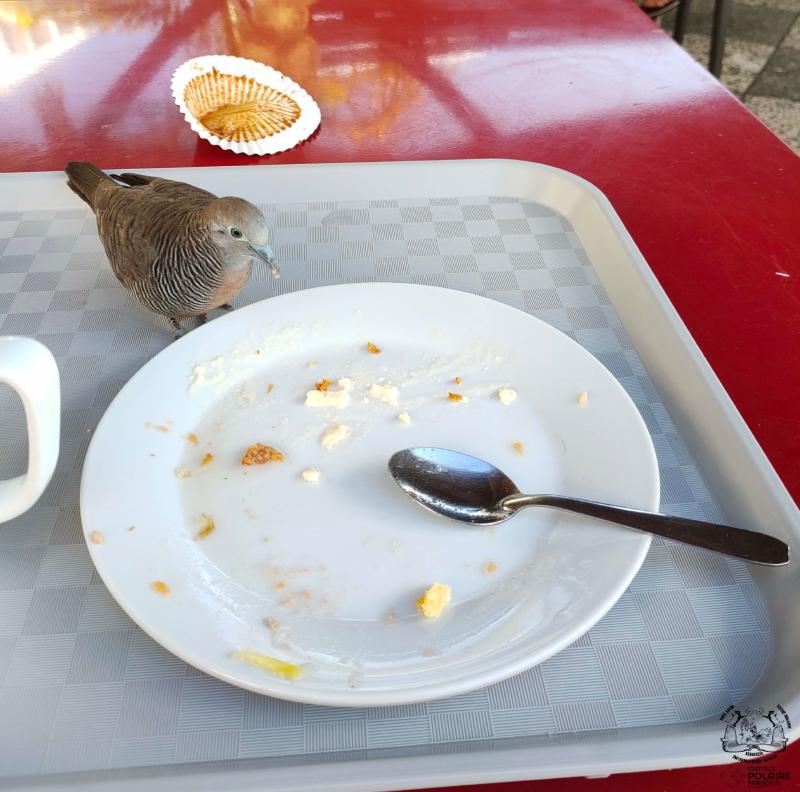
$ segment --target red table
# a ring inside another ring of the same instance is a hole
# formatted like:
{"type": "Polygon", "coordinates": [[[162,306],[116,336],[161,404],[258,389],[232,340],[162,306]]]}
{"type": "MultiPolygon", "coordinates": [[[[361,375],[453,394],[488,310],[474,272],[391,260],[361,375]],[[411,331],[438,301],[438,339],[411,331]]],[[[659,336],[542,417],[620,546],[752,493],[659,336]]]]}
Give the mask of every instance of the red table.
{"type": "MultiPolygon", "coordinates": [[[[800,499],[800,412],[796,405],[800,382],[800,159],[627,0],[519,0],[401,0],[191,0],[182,11],[178,0],[83,0],[67,3],[35,0],[0,6],[0,40],[9,50],[0,77],[0,171],[61,169],[69,159],[89,159],[102,167],[143,167],[490,157],[532,160],[564,168],[590,180],[608,196],[796,501],[800,499]],[[232,155],[198,140],[173,105],[168,82],[175,67],[190,57],[214,52],[241,55],[269,63],[298,81],[318,100],[324,119],[319,133],[298,149],[267,159],[232,155]]],[[[693,789],[737,786],[744,781],[722,777],[726,766],[570,784],[571,788],[693,789]]],[[[794,748],[775,760],[779,769],[800,769],[800,749],[794,748]]],[[[537,789],[555,788],[554,782],[539,782],[537,789]]]]}

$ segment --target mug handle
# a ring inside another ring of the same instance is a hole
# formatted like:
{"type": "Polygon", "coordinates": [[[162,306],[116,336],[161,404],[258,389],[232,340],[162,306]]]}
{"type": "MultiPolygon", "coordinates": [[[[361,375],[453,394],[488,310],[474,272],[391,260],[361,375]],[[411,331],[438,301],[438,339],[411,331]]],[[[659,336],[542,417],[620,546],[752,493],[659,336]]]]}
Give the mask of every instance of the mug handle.
{"type": "Polygon", "coordinates": [[[26,415],[29,451],[27,472],[15,478],[0,481],[0,523],[12,519],[29,509],[39,498],[51,479],[58,459],[60,434],[60,385],[58,369],[55,360],[47,347],[34,339],[8,336],[0,338],[0,381],[10,385],[21,397],[26,415]]]}

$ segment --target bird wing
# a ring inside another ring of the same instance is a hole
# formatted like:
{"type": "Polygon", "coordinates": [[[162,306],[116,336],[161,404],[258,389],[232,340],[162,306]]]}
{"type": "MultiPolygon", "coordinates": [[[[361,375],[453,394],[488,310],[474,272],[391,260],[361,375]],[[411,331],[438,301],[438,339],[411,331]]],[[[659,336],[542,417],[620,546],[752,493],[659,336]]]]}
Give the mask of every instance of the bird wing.
{"type": "Polygon", "coordinates": [[[127,289],[147,279],[168,248],[184,236],[192,215],[217,198],[211,193],[181,182],[135,174],[121,174],[147,180],[125,188],[110,181],[103,183],[96,193],[94,207],[100,236],[113,271],[127,289]]]}
{"type": "Polygon", "coordinates": [[[133,173],[124,173],[120,174],[111,174],[111,178],[131,187],[145,187],[153,193],[166,199],[186,201],[187,200],[203,202],[202,206],[206,205],[216,198],[217,196],[207,191],[189,184],[173,180],[133,173]]]}

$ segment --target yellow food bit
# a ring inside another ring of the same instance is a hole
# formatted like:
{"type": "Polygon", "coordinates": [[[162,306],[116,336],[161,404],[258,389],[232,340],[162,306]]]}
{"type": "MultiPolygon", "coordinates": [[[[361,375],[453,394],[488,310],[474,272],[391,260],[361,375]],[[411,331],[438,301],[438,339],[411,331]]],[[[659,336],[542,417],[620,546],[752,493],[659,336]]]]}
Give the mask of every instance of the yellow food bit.
{"type": "Polygon", "coordinates": [[[460,376],[456,376],[453,381],[454,381],[455,384],[460,385],[462,382],[462,377],[460,376]]]}
{"type": "Polygon", "coordinates": [[[405,424],[409,424],[411,422],[411,418],[408,412],[404,411],[398,413],[397,417],[400,422],[405,424]]]}
{"type": "Polygon", "coordinates": [[[90,540],[95,544],[102,544],[104,541],[104,535],[100,531],[92,530],[89,535],[90,540]]]}
{"type": "Polygon", "coordinates": [[[285,588],[286,584],[282,581],[277,581],[279,582],[276,582],[273,588],[276,589],[281,589],[285,588]]]}
{"type": "Polygon", "coordinates": [[[203,513],[198,520],[201,528],[194,538],[197,540],[201,540],[209,536],[216,528],[214,520],[203,513]]]}
{"type": "Polygon", "coordinates": [[[428,618],[438,618],[441,614],[444,608],[450,603],[452,590],[448,584],[434,583],[416,602],[417,606],[424,616],[428,618]]]}
{"type": "Polygon", "coordinates": [[[179,478],[183,479],[191,477],[191,473],[188,469],[182,468],[175,468],[175,475],[179,478]]]}
{"type": "Polygon", "coordinates": [[[448,392],[448,400],[455,402],[461,402],[465,400],[465,397],[461,394],[452,392],[448,392]]]}
{"type": "Polygon", "coordinates": [[[171,594],[171,588],[163,581],[158,580],[151,583],[151,588],[157,593],[162,596],[166,597],[171,594]]]}
{"type": "Polygon", "coordinates": [[[277,676],[291,680],[298,678],[302,672],[302,668],[295,664],[279,660],[273,657],[259,653],[247,650],[237,650],[231,653],[232,658],[264,669],[277,676]]]}
{"type": "Polygon", "coordinates": [[[331,384],[330,379],[325,378],[315,384],[315,390],[324,392],[328,390],[331,384]]]}
{"type": "Polygon", "coordinates": [[[199,442],[197,435],[194,433],[190,433],[186,435],[186,440],[192,444],[196,446],[199,442]]]}
{"type": "Polygon", "coordinates": [[[214,458],[212,453],[206,453],[203,458],[201,462],[201,467],[204,467],[210,463],[213,459],[214,458]]]}
{"type": "Polygon", "coordinates": [[[579,394],[576,401],[578,405],[583,406],[588,403],[589,397],[588,391],[584,391],[579,394]]]}
{"type": "Polygon", "coordinates": [[[523,454],[524,452],[524,446],[522,442],[518,441],[517,441],[513,443],[512,447],[515,452],[519,454],[523,454]]]}
{"type": "Polygon", "coordinates": [[[152,428],[162,433],[168,433],[170,430],[167,426],[161,425],[154,425],[152,428]]]}
{"type": "Polygon", "coordinates": [[[484,572],[487,574],[494,574],[497,570],[497,564],[492,561],[488,561],[484,566],[484,572]]]}
{"type": "Polygon", "coordinates": [[[258,465],[265,464],[269,462],[283,462],[285,457],[283,453],[272,447],[260,443],[256,443],[248,448],[241,461],[241,465],[258,465]]]}
{"type": "Polygon", "coordinates": [[[274,387],[274,384],[270,383],[271,384],[268,384],[266,389],[266,393],[269,394],[273,391],[274,387]]]}
{"type": "Polygon", "coordinates": [[[367,342],[366,348],[368,352],[374,355],[380,354],[382,350],[378,346],[371,342],[367,342]]]}
{"type": "Polygon", "coordinates": [[[310,360],[306,365],[311,368],[315,367],[318,365],[318,361],[314,360],[310,360]]]}

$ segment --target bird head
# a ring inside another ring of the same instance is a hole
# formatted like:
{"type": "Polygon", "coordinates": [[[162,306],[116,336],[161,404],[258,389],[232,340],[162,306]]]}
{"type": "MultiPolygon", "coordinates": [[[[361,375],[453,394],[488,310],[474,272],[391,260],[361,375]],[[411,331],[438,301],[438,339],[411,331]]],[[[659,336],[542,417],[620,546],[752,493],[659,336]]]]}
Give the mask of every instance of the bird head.
{"type": "Polygon", "coordinates": [[[275,278],[279,278],[280,274],[273,251],[269,245],[269,234],[266,219],[258,207],[243,199],[232,197],[223,197],[213,201],[205,210],[213,240],[223,252],[224,258],[228,261],[240,261],[244,263],[253,258],[258,258],[267,264],[275,278]]]}

